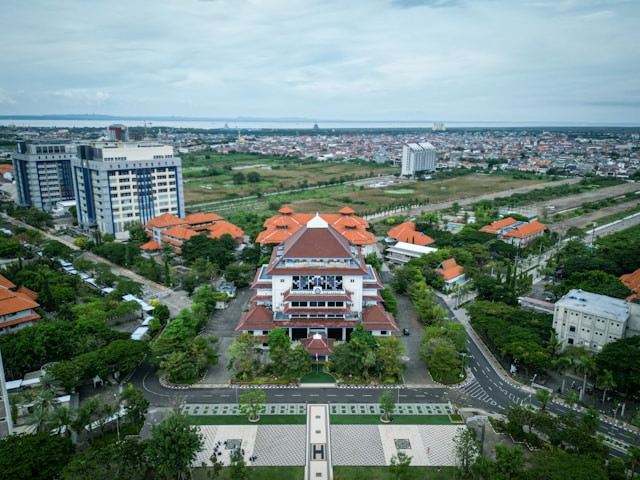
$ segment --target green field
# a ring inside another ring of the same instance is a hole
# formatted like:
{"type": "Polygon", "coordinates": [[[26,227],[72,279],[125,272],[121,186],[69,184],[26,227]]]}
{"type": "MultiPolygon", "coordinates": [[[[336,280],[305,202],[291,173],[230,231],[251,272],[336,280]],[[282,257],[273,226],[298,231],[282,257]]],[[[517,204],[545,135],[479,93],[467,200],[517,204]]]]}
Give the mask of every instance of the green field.
{"type": "MultiPolygon", "coordinates": [[[[334,478],[344,480],[395,480],[395,476],[391,472],[389,467],[373,466],[342,466],[333,468],[334,478]]],[[[249,467],[251,480],[302,480],[304,476],[304,467],[249,467]]],[[[410,467],[403,479],[408,480],[450,480],[454,475],[454,469],[450,467],[410,467]]],[[[194,468],[192,477],[197,480],[204,480],[208,478],[206,468],[194,468]]],[[[228,469],[223,468],[221,475],[217,478],[224,480],[233,480],[228,469]]]]}
{"type": "Polygon", "coordinates": [[[306,415],[261,415],[259,422],[249,422],[247,415],[191,415],[187,417],[191,425],[305,425],[307,421],[306,415]]]}

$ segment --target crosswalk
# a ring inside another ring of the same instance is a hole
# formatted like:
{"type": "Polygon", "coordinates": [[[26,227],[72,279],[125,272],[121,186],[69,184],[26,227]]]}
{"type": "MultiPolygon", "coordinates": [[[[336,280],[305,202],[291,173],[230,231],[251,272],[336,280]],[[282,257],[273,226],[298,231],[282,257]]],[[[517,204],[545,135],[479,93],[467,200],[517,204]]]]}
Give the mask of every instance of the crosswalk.
{"type": "Polygon", "coordinates": [[[496,406],[497,402],[491,398],[491,397],[483,387],[479,383],[476,379],[470,383],[461,389],[465,393],[472,398],[485,402],[492,406],[496,406]]]}

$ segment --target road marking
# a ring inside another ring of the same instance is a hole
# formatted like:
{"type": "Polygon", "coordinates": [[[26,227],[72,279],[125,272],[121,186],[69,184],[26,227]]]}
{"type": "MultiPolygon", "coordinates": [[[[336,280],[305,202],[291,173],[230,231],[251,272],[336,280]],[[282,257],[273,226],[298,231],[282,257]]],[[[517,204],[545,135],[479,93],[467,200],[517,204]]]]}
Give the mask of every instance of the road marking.
{"type": "Polygon", "coordinates": [[[351,394],[347,394],[344,396],[349,397],[353,397],[356,395],[351,394]]]}
{"type": "Polygon", "coordinates": [[[293,394],[290,396],[295,397],[300,397],[303,395],[299,394],[293,394]]]}
{"type": "Polygon", "coordinates": [[[309,397],[317,397],[320,395],[316,394],[309,394],[309,397]]]}
{"type": "Polygon", "coordinates": [[[368,394],[364,394],[363,397],[370,397],[373,395],[368,394]]]}
{"type": "Polygon", "coordinates": [[[326,396],[331,397],[335,397],[338,395],[333,394],[329,394],[326,396]]]}
{"type": "Polygon", "coordinates": [[[282,397],[285,395],[281,394],[275,394],[276,397],[282,397]]]}

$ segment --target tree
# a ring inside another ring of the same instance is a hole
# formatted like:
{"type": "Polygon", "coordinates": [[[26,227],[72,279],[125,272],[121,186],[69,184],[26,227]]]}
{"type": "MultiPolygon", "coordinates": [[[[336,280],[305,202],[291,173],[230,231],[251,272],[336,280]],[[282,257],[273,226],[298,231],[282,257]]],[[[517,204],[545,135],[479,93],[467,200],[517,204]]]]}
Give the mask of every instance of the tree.
{"type": "Polygon", "coordinates": [[[240,450],[236,448],[231,452],[230,457],[230,476],[235,480],[249,480],[249,472],[246,465],[242,454],[240,450]]]}
{"type": "Polygon", "coordinates": [[[393,390],[386,389],[382,393],[378,399],[381,411],[383,412],[381,418],[382,419],[387,422],[391,421],[391,415],[394,413],[396,404],[395,401],[395,396],[393,390]]]}
{"type": "Polygon", "coordinates": [[[192,274],[186,274],[182,276],[181,287],[187,294],[188,296],[192,295],[198,283],[197,277],[192,274]]]}
{"type": "Polygon", "coordinates": [[[412,457],[408,455],[404,452],[400,451],[397,455],[392,455],[390,462],[390,469],[391,473],[395,476],[396,480],[400,480],[406,476],[412,460],[412,457]]]}
{"type": "Polygon", "coordinates": [[[237,172],[232,176],[232,180],[234,184],[240,184],[244,183],[246,178],[244,173],[242,172],[237,172]]]}
{"type": "Polygon", "coordinates": [[[84,236],[79,236],[81,237],[78,237],[73,240],[73,244],[80,248],[82,250],[88,250],[91,244],[91,240],[88,237],[84,236]]]}
{"type": "Polygon", "coordinates": [[[261,389],[248,389],[239,397],[240,407],[240,411],[247,416],[250,421],[258,421],[260,417],[260,412],[266,400],[266,395],[261,389]]]}
{"type": "Polygon", "coordinates": [[[276,375],[283,375],[286,370],[286,364],[291,348],[291,340],[287,330],[283,328],[277,328],[270,331],[268,335],[269,341],[269,356],[272,363],[272,369],[276,375]]]}
{"type": "MultiPolygon", "coordinates": [[[[253,171],[249,172],[248,172],[246,176],[246,180],[250,183],[259,183],[261,179],[260,173],[253,171]]],[[[241,183],[243,182],[238,182],[241,183]]]]}
{"type": "Polygon", "coordinates": [[[167,306],[163,304],[159,304],[154,308],[153,312],[153,316],[155,317],[164,325],[166,324],[170,317],[170,311],[168,307],[167,306]]]}
{"type": "Polygon", "coordinates": [[[141,391],[137,389],[136,390],[130,382],[120,396],[120,400],[124,403],[125,413],[130,422],[141,427],[144,422],[147,411],[150,404],[141,391]]]}
{"type": "Polygon", "coordinates": [[[616,384],[613,378],[613,375],[611,371],[605,369],[597,379],[597,386],[603,390],[602,402],[603,408],[604,406],[607,392],[611,389],[616,387],[616,384]]]}
{"type": "Polygon", "coordinates": [[[291,378],[299,378],[308,373],[311,369],[312,361],[308,351],[307,351],[303,345],[299,344],[292,349],[289,354],[285,375],[291,378]]]}
{"type": "Polygon", "coordinates": [[[172,479],[183,478],[188,471],[191,464],[195,459],[197,452],[203,447],[203,438],[197,427],[190,425],[186,417],[176,411],[157,425],[152,427],[151,437],[148,441],[145,453],[148,458],[149,466],[154,469],[157,478],[172,479]]]}
{"type": "Polygon", "coordinates": [[[616,457],[610,458],[607,462],[607,474],[608,480],[627,480],[627,470],[624,462],[621,458],[616,457]]]}
{"type": "Polygon", "coordinates": [[[245,380],[252,377],[258,369],[260,365],[259,355],[261,354],[260,345],[258,341],[245,332],[237,337],[232,345],[230,345],[227,351],[228,364],[227,368],[232,372],[235,377],[245,380]]]}
{"type": "Polygon", "coordinates": [[[125,478],[133,480],[140,480],[144,478],[147,469],[146,462],[142,461],[144,454],[145,444],[134,440],[124,440],[118,443],[99,446],[94,446],[74,455],[70,462],[62,470],[59,477],[65,480],[91,480],[115,478],[125,478]]]}
{"type": "Polygon", "coordinates": [[[605,344],[601,352],[596,357],[596,363],[599,371],[610,370],[613,375],[613,379],[616,384],[619,391],[630,393],[640,390],[640,336],[633,336],[635,337],[626,338],[605,344]]]}
{"type": "Polygon", "coordinates": [[[382,266],[382,262],[375,252],[373,252],[366,256],[365,262],[370,265],[376,270],[378,271],[380,270],[382,266]]]}
{"type": "Polygon", "coordinates": [[[542,410],[545,411],[548,404],[551,400],[552,398],[552,394],[546,389],[537,389],[535,393],[535,396],[538,401],[541,402],[542,406],[542,410]]]}
{"type": "Polygon", "coordinates": [[[626,460],[630,467],[631,471],[631,478],[634,478],[636,469],[640,460],[640,446],[635,446],[635,445],[627,448],[626,460]]]}
{"type": "Polygon", "coordinates": [[[522,449],[518,446],[511,448],[498,443],[495,447],[495,462],[485,457],[479,456],[471,468],[474,478],[479,478],[482,480],[510,480],[518,477],[524,466],[524,458],[522,449]]]}
{"type": "Polygon", "coordinates": [[[23,480],[48,480],[57,477],[59,473],[72,457],[74,450],[72,443],[67,437],[52,435],[48,432],[41,433],[16,435],[7,436],[0,441],[0,477],[8,479],[23,480]]]}
{"type": "Polygon", "coordinates": [[[375,363],[380,381],[384,383],[393,383],[401,381],[402,375],[401,355],[405,347],[397,338],[393,336],[387,337],[379,337],[377,340],[377,346],[374,350],[375,359],[375,363]]]}
{"type": "Polygon", "coordinates": [[[582,400],[586,389],[587,377],[595,374],[596,370],[596,365],[595,358],[589,354],[585,354],[578,359],[577,371],[583,373],[583,383],[582,387],[580,391],[579,399],[582,400]]]}
{"type": "Polygon", "coordinates": [[[381,291],[381,296],[383,300],[383,305],[386,311],[390,312],[392,315],[397,316],[398,314],[398,305],[397,300],[395,296],[391,290],[386,288],[381,291]]]}
{"type": "Polygon", "coordinates": [[[462,470],[465,475],[469,475],[471,467],[479,453],[479,448],[477,443],[475,430],[467,428],[460,428],[453,439],[454,445],[454,452],[457,464],[462,470]]]}
{"type": "Polygon", "coordinates": [[[623,299],[629,296],[631,292],[620,280],[617,276],[600,270],[590,270],[586,271],[572,273],[570,277],[562,282],[560,287],[562,296],[572,289],[581,289],[589,292],[608,296],[623,299]]]}

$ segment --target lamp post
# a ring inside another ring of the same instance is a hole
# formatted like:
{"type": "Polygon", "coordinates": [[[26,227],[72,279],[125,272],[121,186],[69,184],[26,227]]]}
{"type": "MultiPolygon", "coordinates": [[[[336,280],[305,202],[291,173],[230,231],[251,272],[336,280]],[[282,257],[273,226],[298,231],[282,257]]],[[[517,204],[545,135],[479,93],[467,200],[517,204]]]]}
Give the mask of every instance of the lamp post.
{"type": "MultiPolygon", "coordinates": [[[[533,378],[531,380],[531,385],[530,385],[533,390],[533,385],[537,376],[537,373],[534,373],[533,378]]],[[[531,400],[532,394],[530,391],[529,398],[529,403],[531,406],[532,401],[531,400]]]]}
{"type": "Polygon", "coordinates": [[[463,352],[459,352],[459,354],[462,358],[461,365],[461,370],[460,377],[463,378],[464,376],[465,358],[466,360],[467,354],[468,353],[463,352]]]}

